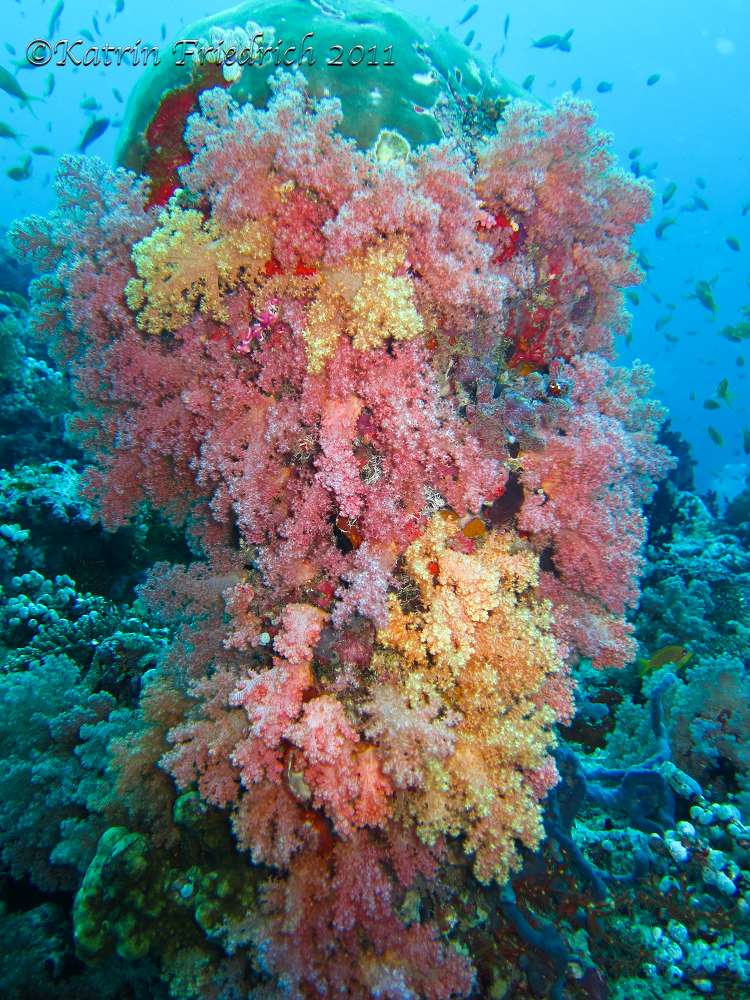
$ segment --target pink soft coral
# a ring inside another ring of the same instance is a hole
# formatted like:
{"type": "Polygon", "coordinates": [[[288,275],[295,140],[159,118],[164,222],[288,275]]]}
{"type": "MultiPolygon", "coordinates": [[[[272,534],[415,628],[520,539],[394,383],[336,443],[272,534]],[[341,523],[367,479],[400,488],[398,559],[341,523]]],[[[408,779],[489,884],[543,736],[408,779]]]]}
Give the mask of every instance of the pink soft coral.
{"type": "Polygon", "coordinates": [[[643,524],[640,509],[666,462],[653,440],[662,411],[644,399],[646,371],[618,372],[605,359],[624,324],[621,288],[638,279],[626,240],[647,209],[648,190],[617,170],[587,106],[563,100],[553,109],[514,103],[477,161],[445,143],[386,166],[336,133],[342,112],[336,100],[311,101],[299,81],[282,77],[267,109],[238,108],[223,89],[204,93],[186,132],[192,159],[182,172],[183,197],[204,214],[190,216],[214,278],[212,309],[200,312],[203,288],[188,264],[165,278],[148,249],[165,243],[169,217],[184,211],[176,199],[162,218],[148,208],[146,183],[95,161],[64,158],[58,188],[60,207],[51,220],[16,224],[11,238],[46,273],[33,284],[32,325],[71,370],[81,406],[73,427],[95,462],[87,486],[105,524],[118,527],[146,501],[186,528],[196,560],[190,567],[155,567],[141,595],[176,633],[143,706],[174,703],[152,721],[162,769],[230,817],[238,848],[273,870],[254,932],[266,970],[291,994],[446,1000],[472,989],[471,965],[420,912],[438,912],[458,879],[503,879],[518,862],[517,843],[535,846],[542,834],[540,801],[555,782],[552,722],[571,720],[573,691],[561,657],[588,654],[597,664],[625,662],[633,650],[625,613],[636,597],[643,524]]]}
{"type": "Polygon", "coordinates": [[[516,307],[508,332],[515,342],[514,363],[548,364],[555,357],[598,351],[611,355],[614,334],[625,330],[628,317],[622,307],[622,288],[641,279],[626,242],[637,224],[646,220],[652,194],[646,182],[636,182],[618,168],[609,148],[611,137],[595,130],[593,105],[563,97],[550,109],[531,102],[516,102],[509,111],[497,141],[491,144],[481,159],[478,188],[490,212],[504,223],[490,230],[491,240],[503,234],[508,220],[520,230],[522,244],[534,245],[533,271],[524,271],[519,253],[504,254],[500,259],[501,269],[532,293],[525,297],[523,308],[516,307]]]}
{"type": "Polygon", "coordinates": [[[559,385],[567,387],[566,405],[558,408],[541,431],[545,447],[525,451],[520,459],[525,496],[517,523],[541,550],[549,548],[556,572],[555,578],[544,579],[543,590],[557,609],[559,636],[599,665],[621,665],[633,658],[635,651],[629,628],[622,620],[623,613],[636,602],[646,525],[640,505],[651,496],[654,478],[663,474],[671,462],[665,449],[653,446],[653,439],[664,412],[640,397],[648,386],[642,368],[636,368],[632,377],[615,369],[602,357],[588,355],[576,358],[572,364],[555,363],[551,373],[559,385]]]}

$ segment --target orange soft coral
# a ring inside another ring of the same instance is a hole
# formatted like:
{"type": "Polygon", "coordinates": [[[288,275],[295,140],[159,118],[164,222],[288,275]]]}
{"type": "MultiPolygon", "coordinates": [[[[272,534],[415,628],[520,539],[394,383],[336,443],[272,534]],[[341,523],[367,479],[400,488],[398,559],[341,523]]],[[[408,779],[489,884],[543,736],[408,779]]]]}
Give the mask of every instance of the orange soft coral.
{"type": "MultiPolygon", "coordinates": [[[[469,554],[451,546],[459,531],[458,517],[445,511],[434,518],[423,536],[411,545],[404,556],[405,569],[419,589],[421,609],[405,612],[393,595],[389,625],[378,633],[378,640],[387,651],[375,657],[382,680],[413,700],[416,686],[426,701],[437,699],[458,722],[450,729],[452,753],[434,752],[421,765],[417,790],[396,794],[396,809],[402,817],[416,823],[420,836],[430,844],[441,834],[463,835],[465,850],[475,856],[474,868],[479,879],[503,881],[518,864],[516,841],[536,848],[542,835],[541,812],[530,777],[548,766],[555,711],[534,697],[552,677],[562,675],[563,663],[551,633],[550,606],[536,596],[539,557],[513,532],[490,532],[469,554]]],[[[385,771],[395,767],[386,752],[385,771]]]]}

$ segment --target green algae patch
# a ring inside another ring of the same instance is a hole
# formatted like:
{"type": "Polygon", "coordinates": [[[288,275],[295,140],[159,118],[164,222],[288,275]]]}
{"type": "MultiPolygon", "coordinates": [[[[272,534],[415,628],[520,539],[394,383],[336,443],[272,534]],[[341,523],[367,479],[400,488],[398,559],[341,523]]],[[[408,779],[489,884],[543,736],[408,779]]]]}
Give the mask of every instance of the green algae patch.
{"type": "Polygon", "coordinates": [[[76,954],[88,964],[99,965],[115,954],[125,961],[154,960],[175,997],[202,995],[227,958],[239,944],[247,945],[252,935],[253,915],[258,906],[258,885],[263,869],[253,869],[235,848],[224,819],[215,810],[207,809],[194,791],[179,795],[174,807],[174,820],[184,833],[177,848],[158,849],[145,834],[119,826],[110,827],[99,839],[97,850],[75,899],[73,913],[76,954]]]}

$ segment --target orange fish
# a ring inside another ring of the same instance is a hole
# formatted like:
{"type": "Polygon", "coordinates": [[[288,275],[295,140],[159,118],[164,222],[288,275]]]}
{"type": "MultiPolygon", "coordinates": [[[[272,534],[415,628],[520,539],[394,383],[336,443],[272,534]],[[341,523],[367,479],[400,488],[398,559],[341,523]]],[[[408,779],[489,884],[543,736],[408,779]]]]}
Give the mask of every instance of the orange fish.
{"type": "Polygon", "coordinates": [[[475,539],[482,537],[486,532],[486,526],[483,520],[478,517],[474,517],[464,525],[462,530],[464,535],[468,538],[475,539]]]}
{"type": "Polygon", "coordinates": [[[345,516],[339,515],[336,519],[335,526],[348,541],[354,549],[357,549],[363,541],[363,536],[358,529],[355,521],[345,516]]]}

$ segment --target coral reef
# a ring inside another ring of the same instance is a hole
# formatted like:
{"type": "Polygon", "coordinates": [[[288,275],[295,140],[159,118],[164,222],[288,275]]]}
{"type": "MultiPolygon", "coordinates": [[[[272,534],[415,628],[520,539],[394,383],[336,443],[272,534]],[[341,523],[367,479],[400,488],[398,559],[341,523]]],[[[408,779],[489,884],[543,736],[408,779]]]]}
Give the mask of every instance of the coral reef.
{"type": "MultiPolygon", "coordinates": [[[[679,678],[663,671],[644,681],[630,662],[672,623],[635,616],[648,527],[641,511],[672,461],[657,435],[662,418],[645,366],[615,367],[614,338],[625,330],[622,289],[640,279],[628,238],[648,212],[650,189],[619,170],[587,104],[564,99],[551,108],[503,99],[494,117],[469,109],[469,83],[449,96],[465,116],[466,142],[442,141],[441,99],[397,113],[386,89],[376,135],[352,134],[353,94],[322,98],[317,78],[265,74],[263,96],[204,87],[216,66],[186,89],[136,96],[133,115],[148,141],[131,149],[144,178],[91,158],[62,157],[56,182],[57,210],[13,224],[11,242],[36,268],[28,316],[14,315],[3,340],[9,381],[24,383],[17,325],[43,348],[52,380],[68,371],[75,404],[66,421],[74,452],[53,463],[22,453],[0,483],[4,716],[0,747],[10,782],[0,842],[12,885],[32,884],[35,904],[1,916],[7,927],[49,923],[52,984],[65,978],[60,912],[43,909],[56,891],[67,901],[77,959],[91,968],[133,966],[133,983],[178,998],[347,996],[439,1000],[475,995],[600,997],[613,959],[597,945],[622,917],[673,877],[684,894],[703,879],[701,915],[747,898],[745,831],[721,760],[745,768],[735,743],[744,715],[711,728],[723,699],[745,692],[741,667],[724,647],[679,678]],[[622,697],[573,728],[575,677],[624,666],[622,697]],[[73,573],[88,532],[120,539],[119,572],[73,573]],[[724,670],[699,732],[689,721],[694,691],[724,670]],[[691,840],[679,814],[692,806],[709,818],[691,840]],[[153,133],[172,124],[180,141],[159,146],[153,133]],[[62,552],[52,540],[68,525],[77,543],[62,552]],[[610,759],[633,732],[639,752],[610,759]]],[[[682,937],[690,982],[711,978],[701,947],[719,948],[735,982],[745,982],[740,944],[703,933],[697,924],[667,931],[682,937]]],[[[691,522],[648,551],[650,595],[701,553],[689,548],[691,522]]],[[[635,980],[649,963],[677,982],[677,952],[653,936],[626,951],[619,971],[635,980]]],[[[714,524],[723,569],[740,567],[729,541],[714,524]]],[[[81,996],[96,981],[77,968],[81,996]]]]}
{"type": "MultiPolygon", "coordinates": [[[[107,527],[121,526],[146,501],[188,532],[199,560],[185,570],[160,568],[142,589],[142,597],[177,633],[145,690],[135,737],[114,739],[116,764],[134,802],[133,760],[168,771],[181,789],[229,816],[238,851],[248,851],[257,867],[231,895],[260,894],[251,926],[215,940],[226,957],[207,958],[201,995],[231,969],[247,985],[264,974],[304,995],[323,988],[354,995],[464,996],[474,974],[456,939],[428,917],[449,873],[467,855],[463,878],[502,886],[543,836],[542,801],[557,779],[553,725],[573,716],[568,662],[588,653],[600,664],[621,664],[634,650],[624,612],[634,601],[645,525],[638,511],[669,461],[654,439],[662,411],[646,400],[647,374],[616,370],[606,358],[621,320],[621,285],[638,280],[624,241],[646,210],[648,192],[615,170],[585,105],[561,103],[552,112],[519,104],[483,155],[475,191],[463,156],[445,146],[427,148],[406,162],[371,159],[333,131],[341,119],[335,100],[310,105],[299,82],[281,77],[267,111],[236,106],[222,89],[205,93],[185,135],[193,160],[182,170],[183,188],[159,216],[149,206],[145,183],[92,162],[64,159],[57,185],[61,206],[51,220],[33,219],[14,227],[13,239],[44,273],[32,286],[31,326],[71,368],[80,409],[70,427],[95,459],[85,492],[107,527]],[[264,959],[249,964],[238,957],[251,945],[264,959]],[[508,244],[507,217],[525,237],[508,244]],[[504,504],[510,481],[521,502],[504,504]]],[[[123,824],[104,834],[79,891],[74,915],[82,954],[154,955],[175,996],[185,993],[184,977],[155,939],[113,929],[109,945],[97,933],[96,909],[104,905],[131,920],[135,902],[99,885],[112,850],[131,874],[152,882],[143,831],[123,824]]],[[[163,883],[147,907],[151,914],[170,906],[163,883]]]]}

